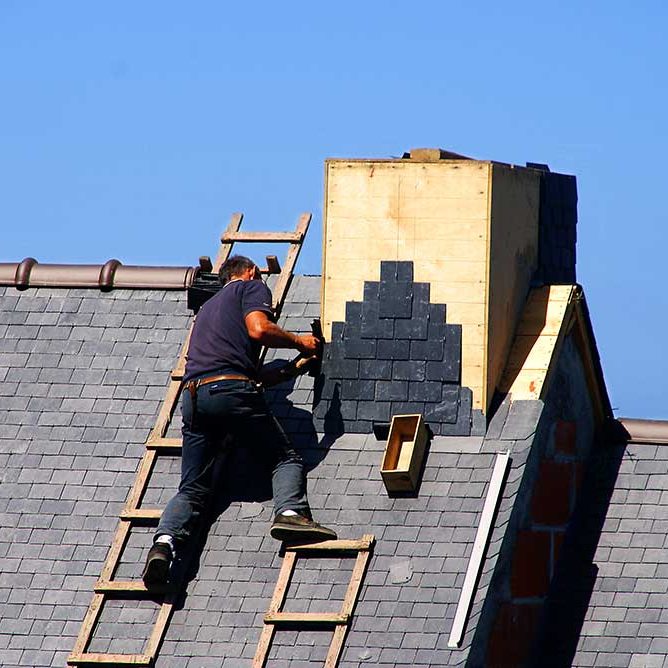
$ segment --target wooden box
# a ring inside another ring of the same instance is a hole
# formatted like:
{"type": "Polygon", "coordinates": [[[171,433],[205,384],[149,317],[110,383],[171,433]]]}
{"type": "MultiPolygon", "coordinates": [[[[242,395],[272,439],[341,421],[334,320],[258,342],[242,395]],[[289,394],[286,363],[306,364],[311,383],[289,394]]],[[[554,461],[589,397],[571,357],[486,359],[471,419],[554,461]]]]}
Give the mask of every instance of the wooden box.
{"type": "Polygon", "coordinates": [[[381,476],[388,492],[408,492],[417,490],[428,438],[427,429],[421,414],[393,416],[381,469],[381,476]]]}

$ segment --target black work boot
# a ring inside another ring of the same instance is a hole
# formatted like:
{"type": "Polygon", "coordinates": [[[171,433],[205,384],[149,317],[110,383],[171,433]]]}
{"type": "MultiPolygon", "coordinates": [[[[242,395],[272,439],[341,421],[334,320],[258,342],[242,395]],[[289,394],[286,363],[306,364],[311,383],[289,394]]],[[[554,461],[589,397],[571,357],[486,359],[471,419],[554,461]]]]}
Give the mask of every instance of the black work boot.
{"type": "Polygon", "coordinates": [[[309,518],[299,515],[286,515],[280,514],[275,516],[274,521],[270,530],[270,535],[275,539],[282,541],[302,541],[304,540],[317,542],[327,540],[333,540],[337,538],[337,534],[331,529],[321,525],[309,518]]]}
{"type": "Polygon", "coordinates": [[[170,568],[173,557],[171,548],[168,544],[160,543],[156,543],[150,548],[142,575],[143,582],[147,588],[151,588],[152,586],[163,585],[167,583],[170,568]]]}

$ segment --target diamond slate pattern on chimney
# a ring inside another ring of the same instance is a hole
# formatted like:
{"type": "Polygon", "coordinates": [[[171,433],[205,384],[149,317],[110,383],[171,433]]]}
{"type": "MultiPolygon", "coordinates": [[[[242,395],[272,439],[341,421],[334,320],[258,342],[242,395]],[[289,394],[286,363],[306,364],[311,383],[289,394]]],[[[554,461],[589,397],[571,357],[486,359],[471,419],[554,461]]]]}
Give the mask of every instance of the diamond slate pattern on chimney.
{"type": "Polygon", "coordinates": [[[380,281],[365,281],[363,302],[347,302],[345,322],[333,322],[331,341],[326,347],[322,374],[316,386],[315,427],[326,433],[370,433],[374,422],[388,422],[392,415],[422,413],[435,435],[466,436],[471,435],[472,415],[472,394],[470,389],[460,385],[461,371],[462,325],[446,323],[446,305],[430,303],[430,284],[413,281],[413,263],[408,261],[381,261],[380,281]]]}

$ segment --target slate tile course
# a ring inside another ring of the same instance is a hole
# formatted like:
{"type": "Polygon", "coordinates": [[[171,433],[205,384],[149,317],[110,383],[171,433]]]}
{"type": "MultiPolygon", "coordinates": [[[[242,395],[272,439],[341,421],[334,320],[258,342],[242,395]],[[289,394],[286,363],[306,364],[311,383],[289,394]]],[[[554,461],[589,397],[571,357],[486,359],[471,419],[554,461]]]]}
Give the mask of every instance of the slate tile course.
{"type": "MultiPolygon", "coordinates": [[[[0,351],[0,497],[0,663],[4,666],[63,666],[74,643],[122,509],[190,319],[182,292],[116,291],[106,294],[81,290],[33,291],[0,288],[0,326],[17,326],[16,342],[30,342],[24,351],[0,351]],[[140,366],[136,357],[156,362],[140,366]],[[40,330],[50,337],[43,348],[40,330]]],[[[531,402],[494,416],[487,439],[471,437],[470,390],[451,390],[467,410],[452,412],[441,425],[464,429],[459,415],[467,411],[468,429],[456,437],[434,436],[417,498],[388,498],[379,473],[384,444],[368,433],[375,414],[423,405],[428,399],[411,400],[412,362],[423,362],[428,393],[427,369],[457,337],[458,329],[445,324],[445,305],[429,305],[425,290],[413,284],[412,307],[441,318],[442,327],[427,329],[444,337],[445,343],[416,338],[424,332],[413,329],[405,358],[338,360],[342,380],[356,381],[359,394],[369,394],[367,380],[406,382],[406,399],[358,400],[341,408],[367,431],[326,437],[310,417],[315,383],[309,376],[266,394],[308,464],[309,494],[316,518],[335,527],[342,538],[374,532],[377,541],[340,663],[341,668],[366,665],[427,667],[464,665],[500,547],[541,410],[540,402],[531,402]],[[447,640],[497,451],[512,450],[513,462],[461,651],[447,649],[447,640]]],[[[242,454],[227,462],[221,502],[182,608],[176,610],[155,666],[247,666],[253,656],[281,562],[276,543],[266,536],[272,513],[266,489],[249,487],[242,454]]],[[[655,577],[668,577],[663,550],[656,537],[668,520],[668,489],[648,464],[656,446],[636,446],[612,503],[595,561],[601,570],[574,665],[612,665],[622,657],[630,665],[641,665],[639,657],[667,651],[656,628],[665,601],[655,577]],[[624,545],[605,537],[616,534],[624,520],[624,545]]],[[[331,634],[277,632],[272,647],[273,665],[297,668],[323,664],[331,634]]],[[[300,582],[288,593],[315,610],[345,586],[345,572],[306,560],[300,582]]],[[[286,328],[307,333],[311,318],[319,316],[319,276],[294,278],[281,321],[286,328]]],[[[151,632],[147,617],[121,609],[108,619],[107,634],[118,649],[151,632]],[[122,631],[134,627],[127,639],[122,631]]],[[[152,477],[145,506],[164,503],[175,489],[179,458],[164,458],[152,477]]],[[[127,548],[123,575],[137,577],[148,546],[143,534],[127,548]]],[[[383,263],[378,293],[383,280],[411,285],[413,268],[404,263],[383,263]]],[[[397,299],[388,292],[383,297],[402,314],[408,314],[409,288],[400,288],[397,299]]],[[[275,351],[267,359],[289,358],[289,351],[275,351]]],[[[360,310],[360,341],[364,341],[364,309],[360,310]]],[[[369,328],[377,347],[387,340],[369,328]]],[[[341,382],[338,400],[347,401],[341,382]]],[[[393,327],[409,318],[393,318],[393,327]]]]}

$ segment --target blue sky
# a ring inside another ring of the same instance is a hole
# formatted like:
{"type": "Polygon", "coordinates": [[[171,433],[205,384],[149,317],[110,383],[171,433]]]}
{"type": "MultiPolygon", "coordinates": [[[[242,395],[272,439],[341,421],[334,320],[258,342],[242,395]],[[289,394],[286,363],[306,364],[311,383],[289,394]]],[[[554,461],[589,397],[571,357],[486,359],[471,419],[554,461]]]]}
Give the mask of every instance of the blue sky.
{"type": "Polygon", "coordinates": [[[30,255],[42,262],[103,262],[113,257],[127,264],[196,264],[199,255],[215,255],[219,235],[232,211],[243,210],[247,229],[291,229],[300,211],[311,210],[315,218],[298,271],[320,274],[320,236],[324,160],[328,157],[391,157],[417,146],[438,146],[479,158],[513,163],[546,162],[555,171],[577,175],[579,195],[578,278],[585,288],[611,399],[617,415],[668,419],[668,406],[662,395],[668,370],[663,331],[668,305],[665,285],[668,232],[662,159],[668,152],[667,104],[668,10],[663,2],[454,2],[209,2],[35,2],[4,0],[0,5],[0,219],[3,230],[0,261],[18,261],[30,255]]]}

